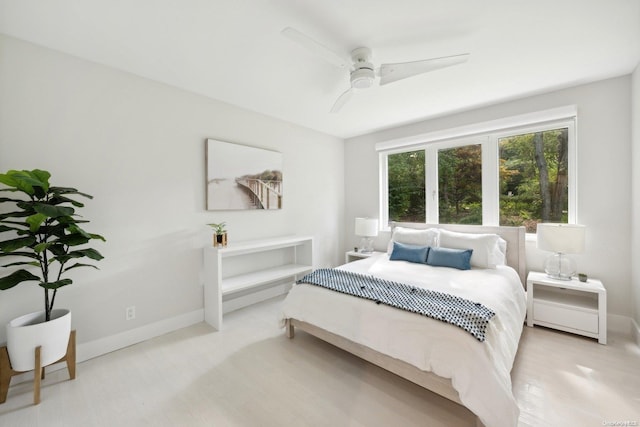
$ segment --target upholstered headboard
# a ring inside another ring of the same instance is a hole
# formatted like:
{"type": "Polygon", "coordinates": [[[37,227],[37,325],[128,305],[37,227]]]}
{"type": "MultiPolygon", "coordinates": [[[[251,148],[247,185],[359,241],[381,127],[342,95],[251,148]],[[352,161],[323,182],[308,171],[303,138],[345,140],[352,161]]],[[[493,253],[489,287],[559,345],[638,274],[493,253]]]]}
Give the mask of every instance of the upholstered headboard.
{"type": "Polygon", "coordinates": [[[480,234],[485,233],[491,233],[499,235],[507,242],[506,263],[517,271],[520,277],[523,287],[526,282],[526,265],[525,242],[525,227],[495,226],[466,225],[460,224],[426,224],[416,223],[394,222],[391,227],[397,226],[417,229],[438,228],[459,232],[480,234]]]}

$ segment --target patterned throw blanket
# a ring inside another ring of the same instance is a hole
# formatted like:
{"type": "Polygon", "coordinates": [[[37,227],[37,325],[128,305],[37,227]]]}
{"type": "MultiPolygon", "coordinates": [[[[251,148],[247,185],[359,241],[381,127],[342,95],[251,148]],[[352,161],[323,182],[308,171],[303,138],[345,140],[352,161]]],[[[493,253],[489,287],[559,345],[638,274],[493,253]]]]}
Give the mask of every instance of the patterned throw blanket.
{"type": "Polygon", "coordinates": [[[350,295],[356,296],[374,301],[378,304],[384,304],[446,322],[459,327],[468,332],[481,342],[484,342],[486,329],[489,321],[495,314],[492,310],[479,303],[452,295],[377,278],[372,276],[335,269],[318,269],[300,279],[296,283],[312,284],[350,295]]]}

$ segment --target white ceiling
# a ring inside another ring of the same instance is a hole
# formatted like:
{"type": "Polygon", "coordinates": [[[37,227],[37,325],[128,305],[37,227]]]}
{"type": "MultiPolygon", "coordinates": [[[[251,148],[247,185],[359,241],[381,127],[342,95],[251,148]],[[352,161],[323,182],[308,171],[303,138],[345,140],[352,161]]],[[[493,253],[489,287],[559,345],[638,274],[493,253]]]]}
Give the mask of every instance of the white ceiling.
{"type": "Polygon", "coordinates": [[[640,0],[629,0],[271,0],[0,0],[0,32],[5,34],[142,76],[332,135],[345,138],[495,102],[630,73],[640,62],[640,0]],[[289,25],[347,57],[352,49],[363,45],[372,48],[374,64],[410,61],[469,52],[469,62],[357,93],[337,115],[328,113],[337,97],[349,87],[348,71],[331,65],[279,34],[289,25]]]}

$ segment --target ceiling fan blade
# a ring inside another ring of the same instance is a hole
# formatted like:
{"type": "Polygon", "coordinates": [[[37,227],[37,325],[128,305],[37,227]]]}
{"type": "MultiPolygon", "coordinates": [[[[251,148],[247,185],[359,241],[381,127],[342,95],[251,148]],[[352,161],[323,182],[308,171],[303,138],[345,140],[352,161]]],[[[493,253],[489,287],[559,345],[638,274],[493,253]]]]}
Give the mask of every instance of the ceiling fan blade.
{"type": "Polygon", "coordinates": [[[350,87],[349,89],[342,93],[338,98],[334,104],[330,111],[332,113],[338,113],[343,106],[349,101],[353,94],[354,90],[350,87]]]}
{"type": "Polygon", "coordinates": [[[438,69],[462,63],[467,61],[470,54],[463,54],[443,57],[411,62],[390,64],[382,64],[379,70],[380,77],[380,85],[384,85],[390,83],[403,79],[438,69]]]}
{"type": "Polygon", "coordinates": [[[328,62],[340,68],[345,68],[348,63],[347,59],[306,35],[291,27],[286,27],[281,32],[282,35],[297,43],[314,54],[319,56],[328,62]]]}

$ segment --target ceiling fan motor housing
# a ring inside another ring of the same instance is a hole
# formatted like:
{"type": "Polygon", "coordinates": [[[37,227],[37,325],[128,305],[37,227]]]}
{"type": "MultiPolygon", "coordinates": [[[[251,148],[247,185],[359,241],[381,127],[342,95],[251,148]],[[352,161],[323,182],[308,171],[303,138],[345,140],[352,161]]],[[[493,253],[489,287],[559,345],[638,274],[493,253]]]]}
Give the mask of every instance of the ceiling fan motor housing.
{"type": "Polygon", "coordinates": [[[362,89],[371,87],[375,80],[375,74],[373,65],[370,61],[371,53],[371,49],[364,47],[353,49],[351,56],[354,63],[354,69],[350,75],[350,80],[352,88],[362,89]]]}

